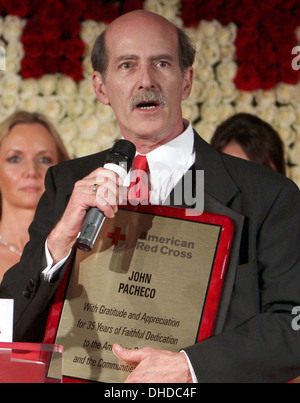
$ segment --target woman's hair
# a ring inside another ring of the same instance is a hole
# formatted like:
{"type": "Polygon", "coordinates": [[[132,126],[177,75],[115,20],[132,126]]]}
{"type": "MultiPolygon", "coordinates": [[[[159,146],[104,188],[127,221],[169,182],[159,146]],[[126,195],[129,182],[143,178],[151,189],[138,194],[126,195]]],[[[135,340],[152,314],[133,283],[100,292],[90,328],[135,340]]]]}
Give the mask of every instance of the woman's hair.
{"type": "Polygon", "coordinates": [[[274,169],[281,174],[286,175],[286,167],[284,155],[284,145],[279,135],[268,123],[253,115],[244,113],[240,113],[230,118],[221,124],[217,129],[211,141],[212,146],[219,151],[223,151],[228,144],[234,142],[240,145],[250,161],[254,162],[267,167],[274,169]]]}
{"type": "Polygon", "coordinates": [[[37,113],[31,113],[24,111],[17,111],[10,116],[0,124],[0,146],[1,146],[3,139],[9,134],[13,127],[19,124],[41,124],[46,128],[53,138],[55,142],[57,149],[58,158],[58,162],[62,162],[70,159],[69,155],[57,131],[54,126],[44,115],[37,113]]]}

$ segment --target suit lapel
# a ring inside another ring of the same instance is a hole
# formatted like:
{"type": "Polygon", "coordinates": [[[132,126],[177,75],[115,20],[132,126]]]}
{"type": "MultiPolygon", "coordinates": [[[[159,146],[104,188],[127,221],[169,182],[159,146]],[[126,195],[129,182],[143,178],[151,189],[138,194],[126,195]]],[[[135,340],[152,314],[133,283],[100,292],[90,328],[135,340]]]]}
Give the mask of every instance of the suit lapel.
{"type": "Polygon", "coordinates": [[[223,285],[222,294],[220,299],[219,308],[215,323],[214,334],[221,334],[224,327],[233,289],[236,273],[240,258],[240,249],[245,216],[223,205],[218,201],[206,193],[205,196],[205,204],[208,212],[227,216],[234,222],[234,235],[231,247],[230,256],[228,262],[225,280],[223,285]]]}
{"type": "Polygon", "coordinates": [[[220,154],[208,144],[194,131],[195,136],[194,139],[194,144],[196,155],[195,166],[196,170],[204,170],[204,186],[205,192],[217,200],[222,204],[227,206],[234,197],[239,193],[239,189],[230,176],[224,164],[220,154]]]}
{"type": "MultiPolygon", "coordinates": [[[[216,204],[213,200],[217,201],[224,206],[229,206],[231,201],[239,194],[239,189],[234,182],[228,172],[219,153],[208,144],[195,132],[194,135],[194,145],[196,157],[194,166],[190,168],[190,171],[204,171],[204,211],[209,212],[215,212],[211,209],[216,209],[216,204]]],[[[170,206],[176,206],[174,199],[174,193],[179,194],[178,189],[184,189],[184,182],[187,181],[187,173],[182,181],[172,190],[170,199],[171,203],[170,206]]],[[[193,184],[192,187],[194,195],[200,192],[199,188],[200,184],[193,180],[193,184]]],[[[191,205],[187,204],[184,197],[182,197],[182,204],[178,207],[187,208],[191,208],[191,205]]],[[[191,181],[189,180],[188,185],[191,186],[191,181]]],[[[192,177],[196,177],[195,173],[192,177]]]]}

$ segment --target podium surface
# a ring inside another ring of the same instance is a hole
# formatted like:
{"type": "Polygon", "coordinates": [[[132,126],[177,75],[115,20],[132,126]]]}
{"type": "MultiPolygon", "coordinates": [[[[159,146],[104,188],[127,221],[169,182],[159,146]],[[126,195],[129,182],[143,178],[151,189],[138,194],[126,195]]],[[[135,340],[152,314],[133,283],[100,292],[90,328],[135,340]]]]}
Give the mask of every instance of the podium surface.
{"type": "Polygon", "coordinates": [[[0,383],[62,383],[62,361],[63,347],[56,345],[37,344],[25,343],[0,343],[0,383]],[[53,359],[55,359],[56,367],[55,378],[48,376],[49,363],[53,359]]]}

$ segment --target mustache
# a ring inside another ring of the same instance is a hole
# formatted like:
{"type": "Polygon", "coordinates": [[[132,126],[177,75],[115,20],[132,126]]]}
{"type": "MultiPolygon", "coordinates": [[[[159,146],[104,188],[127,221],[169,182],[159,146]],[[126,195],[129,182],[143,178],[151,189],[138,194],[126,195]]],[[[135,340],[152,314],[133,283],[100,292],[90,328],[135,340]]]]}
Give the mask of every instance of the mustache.
{"type": "Polygon", "coordinates": [[[143,104],[155,104],[163,106],[166,106],[166,102],[164,98],[160,92],[153,90],[148,90],[139,94],[131,99],[130,106],[131,110],[134,110],[138,105],[143,104]]]}

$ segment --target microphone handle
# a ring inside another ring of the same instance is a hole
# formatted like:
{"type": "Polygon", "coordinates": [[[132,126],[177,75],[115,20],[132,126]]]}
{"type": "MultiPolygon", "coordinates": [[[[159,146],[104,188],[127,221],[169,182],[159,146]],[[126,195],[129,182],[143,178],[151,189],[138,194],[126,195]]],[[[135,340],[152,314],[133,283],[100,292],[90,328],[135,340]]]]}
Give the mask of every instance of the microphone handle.
{"type": "Polygon", "coordinates": [[[106,217],[104,215],[97,207],[91,207],[88,211],[85,218],[81,231],[77,239],[76,244],[77,248],[86,252],[90,252],[93,248],[106,217]]]}

